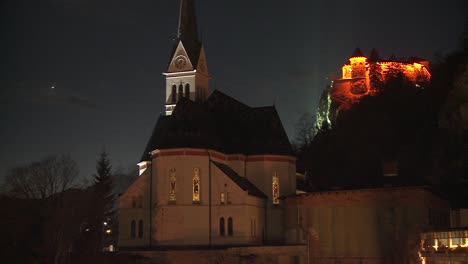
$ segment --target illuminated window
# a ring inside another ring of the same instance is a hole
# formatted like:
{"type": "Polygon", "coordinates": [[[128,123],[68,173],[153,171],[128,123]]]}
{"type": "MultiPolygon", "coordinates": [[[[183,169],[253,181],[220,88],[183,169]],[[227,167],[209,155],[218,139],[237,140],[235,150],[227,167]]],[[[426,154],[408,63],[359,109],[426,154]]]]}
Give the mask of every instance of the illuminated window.
{"type": "Polygon", "coordinates": [[[224,217],[221,217],[219,221],[219,230],[220,236],[225,236],[225,221],[224,217]]]}
{"type": "Polygon", "coordinates": [[[193,202],[200,202],[200,169],[198,168],[194,168],[193,185],[193,202]]]}
{"type": "Polygon", "coordinates": [[[272,181],[272,198],[273,204],[279,204],[279,181],[278,177],[275,172],[272,181]]]}
{"type": "Polygon", "coordinates": [[[227,203],[230,204],[231,204],[231,193],[229,192],[228,191],[226,197],[227,195],[227,203]]]}
{"type": "Polygon", "coordinates": [[[229,217],[228,220],[228,236],[233,236],[233,221],[232,217],[229,217]]]}
{"type": "Polygon", "coordinates": [[[178,91],[178,100],[180,100],[183,96],[183,85],[181,84],[179,84],[178,91]]]}
{"type": "Polygon", "coordinates": [[[135,231],[136,227],[136,222],[133,220],[132,219],[130,232],[130,236],[133,240],[135,238],[136,230],[135,231]]]}
{"type": "Polygon", "coordinates": [[[138,238],[142,238],[143,236],[143,220],[139,220],[138,227],[138,238]]]}
{"type": "Polygon", "coordinates": [[[176,88],[177,88],[175,84],[173,84],[172,87],[171,101],[173,101],[170,103],[175,103],[176,101],[176,91],[177,93],[176,88]]]}
{"type": "Polygon", "coordinates": [[[170,184],[170,188],[169,199],[170,202],[175,202],[176,200],[176,171],[175,169],[171,169],[170,172],[169,180],[170,184]]]}
{"type": "Polygon", "coordinates": [[[225,193],[222,192],[220,195],[220,203],[223,204],[225,203],[225,193]]]}
{"type": "Polygon", "coordinates": [[[190,92],[190,84],[187,83],[185,86],[185,97],[188,98],[189,98],[190,92]]]}

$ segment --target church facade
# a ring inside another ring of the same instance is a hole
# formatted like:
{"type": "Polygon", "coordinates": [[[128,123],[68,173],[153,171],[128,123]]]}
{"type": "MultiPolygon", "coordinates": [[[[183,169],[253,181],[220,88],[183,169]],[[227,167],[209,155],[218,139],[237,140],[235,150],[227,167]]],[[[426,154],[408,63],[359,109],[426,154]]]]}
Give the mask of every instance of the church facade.
{"type": "Polygon", "coordinates": [[[194,1],[184,0],[181,4],[178,37],[172,51],[166,74],[166,116],[160,116],[139,163],[140,176],[119,199],[119,247],[190,246],[235,245],[258,245],[284,242],[284,217],[281,196],[294,194],[296,190],[296,166],[290,143],[274,106],[252,108],[216,90],[208,97],[209,74],[203,45],[198,38],[194,1]]]}

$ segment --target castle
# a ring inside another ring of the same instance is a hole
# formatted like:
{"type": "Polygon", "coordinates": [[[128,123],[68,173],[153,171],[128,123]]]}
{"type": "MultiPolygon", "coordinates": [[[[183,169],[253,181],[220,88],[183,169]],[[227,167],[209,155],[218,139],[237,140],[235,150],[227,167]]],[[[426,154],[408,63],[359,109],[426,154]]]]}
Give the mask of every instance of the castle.
{"type": "Polygon", "coordinates": [[[393,55],[387,60],[380,58],[375,48],[371,52],[369,58],[365,56],[359,48],[356,48],[348,62],[342,66],[342,71],[341,78],[334,79],[324,92],[321,99],[318,111],[316,124],[320,128],[323,124],[332,125],[336,119],[340,111],[345,111],[362,98],[366,96],[372,96],[377,94],[382,90],[382,86],[390,79],[399,75],[403,76],[414,85],[422,89],[430,83],[431,75],[429,69],[429,61],[415,57],[411,57],[407,59],[397,59],[393,55]]]}

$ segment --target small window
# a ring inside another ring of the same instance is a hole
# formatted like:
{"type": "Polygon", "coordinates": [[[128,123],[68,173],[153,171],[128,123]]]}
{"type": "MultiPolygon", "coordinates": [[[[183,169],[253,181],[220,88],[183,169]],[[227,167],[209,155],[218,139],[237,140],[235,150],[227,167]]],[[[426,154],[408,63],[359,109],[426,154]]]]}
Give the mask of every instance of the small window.
{"type": "Polygon", "coordinates": [[[225,203],[225,193],[222,192],[220,195],[220,203],[223,204],[225,203]]]}
{"type": "Polygon", "coordinates": [[[231,204],[232,200],[231,202],[231,193],[229,192],[227,192],[227,203],[230,204],[231,204]]]}
{"type": "Polygon", "coordinates": [[[132,197],[132,208],[136,208],[137,204],[136,199],[136,197],[132,197]]]}
{"type": "Polygon", "coordinates": [[[190,84],[187,83],[185,86],[185,96],[186,98],[190,98],[190,84]]]}
{"type": "Polygon", "coordinates": [[[233,221],[232,217],[229,217],[228,220],[228,236],[233,236],[233,221]]]}
{"type": "Polygon", "coordinates": [[[171,103],[175,103],[176,101],[176,97],[177,99],[176,95],[176,91],[177,93],[176,88],[177,88],[175,84],[173,84],[172,87],[171,99],[171,103]]]}
{"type": "Polygon", "coordinates": [[[139,220],[138,229],[138,238],[140,238],[140,240],[143,236],[143,220],[139,220]]]}
{"type": "Polygon", "coordinates": [[[225,236],[225,221],[224,217],[221,217],[219,221],[219,230],[220,236],[225,236]]]}
{"type": "Polygon", "coordinates": [[[135,238],[136,232],[136,224],[135,220],[132,220],[131,225],[130,236],[133,240],[135,238]]]}

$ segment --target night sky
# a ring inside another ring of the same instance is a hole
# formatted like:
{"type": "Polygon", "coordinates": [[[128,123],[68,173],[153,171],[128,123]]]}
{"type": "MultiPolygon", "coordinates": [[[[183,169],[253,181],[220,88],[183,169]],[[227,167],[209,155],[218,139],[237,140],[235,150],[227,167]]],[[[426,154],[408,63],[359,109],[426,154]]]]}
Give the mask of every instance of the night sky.
{"type": "MultiPolygon", "coordinates": [[[[107,149],[114,167],[132,167],[138,162],[157,119],[163,111],[165,95],[164,78],[161,73],[165,71],[177,29],[179,0],[2,0],[0,8],[1,31],[0,48],[1,53],[0,90],[0,177],[9,167],[25,164],[53,154],[70,154],[78,163],[82,176],[89,176],[94,172],[96,159],[103,148],[107,149]]],[[[385,59],[393,53],[398,57],[418,56],[432,60],[436,52],[444,54],[454,50],[462,33],[467,7],[466,0],[425,1],[419,0],[370,1],[251,0],[198,0],[197,5],[198,22],[207,54],[208,65],[212,78],[210,90],[217,89],[251,106],[262,106],[275,104],[289,137],[294,138],[294,125],[304,112],[314,113],[321,93],[328,81],[326,77],[339,75],[342,65],[358,46],[367,54],[374,46],[385,59]]]]}

